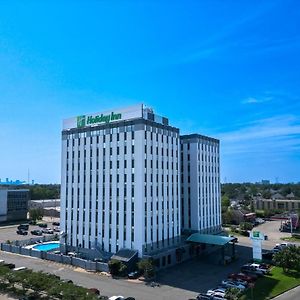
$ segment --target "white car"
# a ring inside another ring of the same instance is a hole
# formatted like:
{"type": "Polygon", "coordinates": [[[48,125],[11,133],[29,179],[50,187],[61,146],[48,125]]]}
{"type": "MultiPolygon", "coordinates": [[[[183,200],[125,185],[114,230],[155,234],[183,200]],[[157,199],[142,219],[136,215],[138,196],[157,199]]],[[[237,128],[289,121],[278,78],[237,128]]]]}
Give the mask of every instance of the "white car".
{"type": "Polygon", "coordinates": [[[240,289],[241,290],[245,290],[245,286],[236,282],[228,280],[224,280],[222,281],[222,285],[223,285],[228,288],[232,288],[231,287],[240,289]]]}
{"type": "Polygon", "coordinates": [[[206,294],[207,295],[214,295],[216,293],[221,293],[225,295],[226,291],[226,289],[222,288],[217,288],[215,289],[209,289],[206,294]]]}
{"type": "Polygon", "coordinates": [[[110,300],[121,300],[126,299],[122,296],[113,296],[108,299],[110,300]]]}
{"type": "Polygon", "coordinates": [[[255,269],[262,272],[263,274],[267,274],[268,272],[268,270],[260,267],[260,265],[255,263],[252,263],[250,266],[254,267],[255,269]]]}

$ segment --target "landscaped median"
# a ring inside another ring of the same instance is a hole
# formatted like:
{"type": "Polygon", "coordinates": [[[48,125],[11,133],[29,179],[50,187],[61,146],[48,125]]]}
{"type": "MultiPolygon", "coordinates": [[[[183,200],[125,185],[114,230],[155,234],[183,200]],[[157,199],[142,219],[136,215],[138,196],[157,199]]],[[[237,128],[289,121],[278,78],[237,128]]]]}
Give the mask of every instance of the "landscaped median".
{"type": "Polygon", "coordinates": [[[270,299],[291,289],[299,285],[300,285],[300,274],[292,271],[288,273],[284,273],[282,267],[272,267],[270,274],[258,279],[253,290],[251,288],[247,290],[246,294],[239,299],[244,300],[261,300],[270,299]]]}

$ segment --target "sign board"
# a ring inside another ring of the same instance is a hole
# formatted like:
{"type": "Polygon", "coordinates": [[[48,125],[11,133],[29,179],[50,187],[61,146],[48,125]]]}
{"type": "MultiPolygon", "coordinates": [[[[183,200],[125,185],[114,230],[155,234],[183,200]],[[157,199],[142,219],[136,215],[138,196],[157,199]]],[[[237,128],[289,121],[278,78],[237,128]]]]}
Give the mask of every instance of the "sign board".
{"type": "Polygon", "coordinates": [[[253,252],[253,259],[256,260],[262,260],[262,241],[260,240],[252,240],[253,252]]]}
{"type": "Polygon", "coordinates": [[[254,230],[250,232],[250,239],[252,240],[253,254],[253,259],[256,260],[262,260],[262,242],[264,239],[264,235],[262,232],[255,230],[254,230]]]}
{"type": "Polygon", "coordinates": [[[97,113],[80,115],[72,118],[66,119],[63,122],[63,130],[74,128],[81,128],[100,125],[105,124],[112,123],[118,121],[128,120],[135,119],[143,117],[143,104],[137,105],[121,109],[118,109],[102,112],[97,113]]]}
{"type": "Polygon", "coordinates": [[[264,240],[264,234],[259,231],[251,231],[250,234],[250,239],[253,240],[264,240]]]}

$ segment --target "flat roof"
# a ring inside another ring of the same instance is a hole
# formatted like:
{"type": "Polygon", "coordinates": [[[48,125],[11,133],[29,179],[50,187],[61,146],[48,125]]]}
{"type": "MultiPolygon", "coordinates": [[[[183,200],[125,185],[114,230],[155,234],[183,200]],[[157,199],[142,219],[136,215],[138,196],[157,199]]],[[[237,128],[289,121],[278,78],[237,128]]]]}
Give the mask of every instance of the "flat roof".
{"type": "Polygon", "coordinates": [[[215,235],[203,234],[197,233],[195,233],[188,237],[187,242],[201,243],[206,244],[219,245],[223,246],[228,243],[235,239],[234,237],[221,236],[215,235]]]}

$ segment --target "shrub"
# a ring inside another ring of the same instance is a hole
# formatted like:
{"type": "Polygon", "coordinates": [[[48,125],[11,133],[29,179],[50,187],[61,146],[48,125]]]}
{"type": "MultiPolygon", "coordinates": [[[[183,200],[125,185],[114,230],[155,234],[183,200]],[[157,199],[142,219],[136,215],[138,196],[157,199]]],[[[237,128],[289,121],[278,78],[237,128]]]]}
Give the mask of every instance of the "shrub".
{"type": "Polygon", "coordinates": [[[125,275],[127,269],[126,265],[121,262],[121,261],[115,259],[113,259],[108,262],[109,270],[112,276],[120,276],[125,275]]]}

